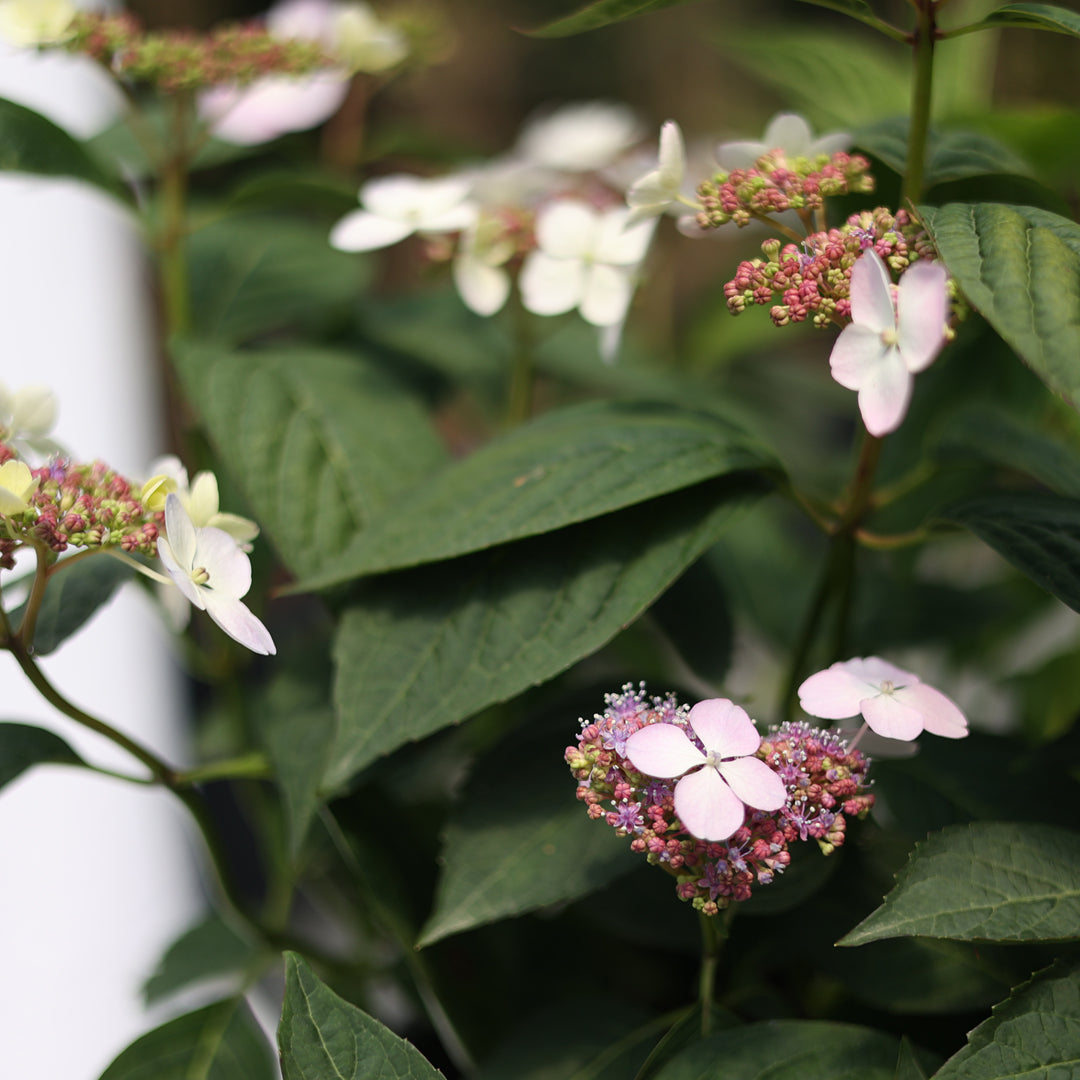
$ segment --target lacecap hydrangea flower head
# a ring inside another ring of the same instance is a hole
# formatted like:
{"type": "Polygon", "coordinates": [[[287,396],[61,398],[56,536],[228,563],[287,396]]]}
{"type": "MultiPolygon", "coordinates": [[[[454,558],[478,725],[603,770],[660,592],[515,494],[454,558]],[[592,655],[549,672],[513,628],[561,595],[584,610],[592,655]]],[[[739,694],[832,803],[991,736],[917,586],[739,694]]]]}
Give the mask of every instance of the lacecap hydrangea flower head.
{"type": "Polygon", "coordinates": [[[761,736],[744,710],[727,699],[708,699],[691,708],[678,704],[673,695],[648,697],[643,686],[625,685],[620,692],[606,695],[604,712],[583,723],[576,746],[567,747],[565,758],[579,784],[577,794],[591,818],[604,820],[638,852],[676,878],[676,894],[709,916],[737,901],[748,899],[756,886],[767,885],[791,862],[790,844],[814,839],[826,855],[844,842],[847,817],[863,817],[874,802],[865,781],[869,761],[837,734],[805,723],[785,723],[761,736]]]}

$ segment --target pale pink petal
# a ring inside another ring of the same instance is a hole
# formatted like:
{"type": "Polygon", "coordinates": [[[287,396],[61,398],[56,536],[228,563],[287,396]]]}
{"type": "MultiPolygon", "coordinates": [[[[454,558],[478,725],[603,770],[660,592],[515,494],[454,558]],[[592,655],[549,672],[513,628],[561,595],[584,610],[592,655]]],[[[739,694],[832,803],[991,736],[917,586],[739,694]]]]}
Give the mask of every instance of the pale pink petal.
{"type": "Polygon", "coordinates": [[[929,733],[948,738],[962,738],[968,734],[967,720],[963,713],[953,701],[941,692],[925,684],[917,682],[906,687],[895,695],[899,700],[921,713],[924,728],[929,733]]]}
{"type": "Polygon", "coordinates": [[[740,707],[728,699],[715,698],[703,700],[692,707],[689,714],[689,722],[705,747],[706,752],[713,752],[722,757],[737,757],[753,754],[760,744],[760,736],[747,713],[740,707]]]}
{"type": "Polygon", "coordinates": [[[224,93],[212,91],[200,98],[200,111],[211,120],[213,135],[219,139],[239,145],[253,145],[269,141],[289,132],[305,130],[321,123],[336,112],[345,98],[349,85],[347,77],[338,72],[327,72],[300,78],[269,76],[257,80],[246,88],[229,90],[224,93]]]}
{"type": "Polygon", "coordinates": [[[603,327],[619,324],[624,320],[634,291],[634,282],[629,272],[624,268],[599,264],[595,264],[584,271],[584,285],[579,307],[582,317],[594,326],[603,327]]]}
{"type": "Polygon", "coordinates": [[[259,619],[238,599],[225,599],[211,594],[206,597],[207,601],[205,609],[215,623],[231,637],[252,651],[264,655],[276,655],[276,648],[271,636],[259,619]]]}
{"type": "Polygon", "coordinates": [[[578,201],[564,199],[548,205],[537,215],[536,232],[537,243],[542,252],[561,259],[575,259],[582,258],[593,250],[598,223],[597,214],[588,206],[578,201]]]}
{"type": "Polygon", "coordinates": [[[919,682],[918,676],[894,665],[878,657],[872,656],[863,658],[855,658],[831,665],[835,668],[842,668],[851,674],[863,679],[866,684],[877,687],[885,681],[891,682],[895,687],[904,686],[919,682]]]}
{"type": "Polygon", "coordinates": [[[178,564],[189,572],[192,567],[197,545],[196,529],[176,493],[171,493],[166,496],[165,511],[165,526],[169,549],[178,564]]]}
{"type": "Polygon", "coordinates": [[[868,726],[876,733],[888,738],[907,740],[914,739],[920,734],[924,727],[922,714],[916,709],[902,703],[895,694],[881,694],[865,699],[861,704],[861,712],[868,726]]]}
{"type": "Polygon", "coordinates": [[[754,756],[744,756],[731,761],[724,761],[718,767],[720,774],[738,798],[748,806],[762,810],[777,810],[787,802],[787,790],[782,780],[766,763],[754,756]]]}
{"type": "Polygon", "coordinates": [[[631,734],[626,742],[626,756],[638,771],[657,778],[672,778],[678,776],[704,763],[706,757],[690,740],[683,730],[674,724],[658,723],[646,726],[631,734]]]}
{"type": "Polygon", "coordinates": [[[852,270],[850,285],[851,310],[853,321],[878,332],[896,329],[896,317],[892,300],[890,276],[882,260],[873,249],[868,249],[857,260],[852,270]]]}
{"type": "Polygon", "coordinates": [[[699,839],[711,842],[719,842],[731,836],[744,822],[746,811],[743,804],[713,767],[705,767],[683,777],[675,786],[674,805],[676,813],[686,829],[699,839]]]}
{"type": "Polygon", "coordinates": [[[843,329],[834,344],[830,356],[830,368],[832,376],[839,384],[850,390],[859,390],[876,366],[880,364],[888,350],[888,346],[883,343],[879,332],[862,324],[852,323],[843,329]]]}
{"type": "Polygon", "coordinates": [[[904,364],[899,351],[892,347],[875,367],[869,370],[859,390],[858,403],[861,416],[868,432],[875,436],[880,437],[897,429],[905,416],[913,391],[913,377],[904,364]]]}
{"type": "Polygon", "coordinates": [[[358,252],[375,250],[398,242],[409,236],[414,230],[412,224],[403,221],[384,218],[363,210],[357,210],[349,213],[336,224],[330,234],[330,242],[333,247],[343,251],[358,252]]]}
{"type": "Polygon", "coordinates": [[[908,371],[915,373],[923,370],[931,364],[944,344],[948,302],[946,269],[939,263],[920,261],[909,267],[900,280],[898,299],[898,345],[908,371]]]}
{"type": "Polygon", "coordinates": [[[535,249],[526,259],[522,267],[518,282],[523,304],[527,310],[540,315],[554,315],[566,312],[577,306],[584,292],[586,267],[580,260],[555,258],[535,249]]]}
{"type": "Polygon", "coordinates": [[[798,688],[801,708],[811,716],[833,720],[859,715],[861,702],[876,688],[868,684],[866,680],[848,670],[846,664],[835,664],[829,668],[810,676],[798,688]]]}
{"type": "Polygon", "coordinates": [[[241,549],[234,538],[223,530],[213,527],[197,528],[197,546],[192,567],[205,569],[209,577],[203,588],[217,596],[237,600],[249,591],[251,584],[251,567],[249,558],[241,549]]]}

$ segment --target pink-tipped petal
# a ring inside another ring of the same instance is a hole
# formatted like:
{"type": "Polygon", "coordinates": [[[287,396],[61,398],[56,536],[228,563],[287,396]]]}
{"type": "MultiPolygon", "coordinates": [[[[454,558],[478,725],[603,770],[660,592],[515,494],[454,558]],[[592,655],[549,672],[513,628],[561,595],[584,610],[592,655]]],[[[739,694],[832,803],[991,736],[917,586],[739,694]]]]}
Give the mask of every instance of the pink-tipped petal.
{"type": "Polygon", "coordinates": [[[767,764],[756,757],[742,757],[735,760],[722,762],[718,767],[720,774],[738,798],[748,806],[762,810],[776,810],[784,806],[787,800],[787,790],[782,780],[767,764]]]}
{"type": "Polygon", "coordinates": [[[711,842],[718,842],[727,839],[743,824],[746,812],[744,805],[718,773],[712,767],[705,767],[683,777],[675,786],[674,805],[676,813],[687,830],[699,839],[711,842]]]}
{"type": "Polygon", "coordinates": [[[907,741],[918,737],[924,726],[921,711],[904,704],[896,694],[880,694],[862,701],[861,713],[869,727],[876,733],[885,737],[907,741]]]}
{"type": "Polygon", "coordinates": [[[945,342],[945,326],[948,310],[947,273],[940,263],[920,261],[910,267],[901,278],[898,299],[898,345],[908,370],[913,373],[922,371],[933,362],[945,342]]]}
{"type": "Polygon", "coordinates": [[[235,599],[219,598],[207,593],[205,609],[215,623],[231,637],[252,651],[264,655],[275,655],[277,651],[271,636],[262,623],[241,601],[235,599]]]}
{"type": "Polygon", "coordinates": [[[903,703],[921,712],[924,729],[932,734],[948,738],[963,738],[969,733],[966,717],[956,704],[943,693],[923,683],[916,683],[907,687],[897,695],[903,703]]]}
{"type": "Polygon", "coordinates": [[[868,374],[859,390],[858,405],[866,429],[872,435],[881,437],[897,429],[906,414],[913,391],[913,377],[904,364],[899,350],[893,348],[888,350],[882,359],[868,374]]]}
{"type": "Polygon", "coordinates": [[[674,778],[703,763],[706,757],[690,740],[682,729],[672,724],[656,723],[642,728],[630,735],[626,742],[626,756],[634,767],[644,774],[659,778],[674,778]]]}
{"type": "Polygon", "coordinates": [[[746,712],[728,699],[715,698],[703,700],[692,707],[689,714],[689,722],[702,742],[707,752],[712,751],[724,758],[733,758],[753,754],[761,743],[760,735],[746,712]]]}
{"type": "Polygon", "coordinates": [[[892,300],[890,276],[882,260],[873,249],[868,249],[857,260],[852,270],[850,285],[851,310],[853,321],[878,332],[896,328],[896,317],[892,300]]]}

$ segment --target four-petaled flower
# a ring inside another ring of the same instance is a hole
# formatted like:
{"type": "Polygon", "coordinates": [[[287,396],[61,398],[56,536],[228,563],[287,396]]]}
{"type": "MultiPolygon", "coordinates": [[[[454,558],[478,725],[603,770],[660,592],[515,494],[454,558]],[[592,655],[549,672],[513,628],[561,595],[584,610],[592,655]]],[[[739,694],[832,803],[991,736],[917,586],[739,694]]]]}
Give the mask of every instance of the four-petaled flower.
{"type": "Polygon", "coordinates": [[[810,715],[824,719],[837,720],[861,714],[869,728],[879,735],[897,740],[913,740],[924,730],[948,738],[961,738],[968,734],[966,718],[954,702],[941,692],[921,682],[917,676],[876,657],[866,657],[835,663],[829,668],[810,676],[799,688],[800,706],[810,715]]]}
{"type": "Polygon", "coordinates": [[[251,569],[249,559],[229,534],[218,528],[195,526],[176,493],[169,493],[165,502],[166,536],[157,538],[158,553],[169,575],[185,597],[198,608],[206,611],[213,621],[238,642],[257,653],[271,655],[276,653],[274,642],[263,624],[241,601],[251,586],[251,569]]]}
{"type": "Polygon", "coordinates": [[[858,391],[858,405],[867,430],[876,437],[896,430],[906,413],[913,389],[913,375],[931,365],[945,341],[948,300],[947,273],[940,263],[918,261],[903,274],[894,299],[888,271],[876,252],[869,248],[859,257],[852,270],[850,288],[852,323],[844,328],[833,347],[830,357],[831,376],[845,388],[858,391]]]}
{"type": "Polygon", "coordinates": [[[814,139],[811,129],[803,117],[793,113],[778,113],[770,120],[762,141],[736,141],[720,144],[716,153],[718,163],[725,171],[750,168],[764,155],[777,149],[782,150],[789,160],[800,157],[812,160],[820,154],[830,155],[848,148],[852,141],[851,136],[844,133],[833,133],[814,139]]]}
{"type": "Polygon", "coordinates": [[[662,126],[660,136],[657,167],[634,182],[626,193],[627,204],[632,209],[627,224],[633,224],[664,213],[680,200],[686,168],[686,153],[680,128],[675,121],[666,121],[662,126]]]}
{"type": "Polygon", "coordinates": [[[674,810],[688,832],[703,841],[718,842],[726,839],[743,825],[747,807],[768,811],[780,809],[787,800],[786,787],[773,770],[754,755],[762,740],[747,713],[728,699],[707,699],[693,706],[687,719],[705,750],[699,749],[679,726],[665,723],[649,724],[632,734],[626,744],[626,756],[634,767],[646,775],[661,778],[680,778],[674,792],[674,810]]]}
{"type": "Polygon", "coordinates": [[[536,217],[536,235],[538,248],[529,254],[522,268],[519,282],[524,306],[537,315],[556,315],[578,308],[585,320],[598,327],[609,327],[621,323],[625,316],[634,290],[634,271],[646,253],[656,223],[649,221],[627,226],[630,210],[622,206],[599,212],[581,201],[565,199],[547,205],[536,217]]]}

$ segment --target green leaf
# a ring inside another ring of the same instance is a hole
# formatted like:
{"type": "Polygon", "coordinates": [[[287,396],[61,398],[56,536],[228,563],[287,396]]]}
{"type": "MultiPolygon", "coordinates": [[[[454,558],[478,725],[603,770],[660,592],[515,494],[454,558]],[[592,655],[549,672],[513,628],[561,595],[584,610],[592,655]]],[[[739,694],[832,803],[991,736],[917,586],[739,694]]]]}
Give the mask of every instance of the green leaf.
{"type": "Polygon", "coordinates": [[[440,1080],[444,1075],[428,1063],[418,1050],[377,1021],[338,996],[319,980],[299,954],[287,952],[285,994],[278,1038],[284,1080],[421,1080],[440,1080]]]}
{"type": "Polygon", "coordinates": [[[207,1080],[272,1080],[277,1075],[269,1046],[246,1004],[235,999],[228,999],[172,1020],[136,1040],[113,1061],[99,1080],[190,1080],[194,1077],[203,1077],[207,1080]]]}
{"type": "MultiPolygon", "coordinates": [[[[117,559],[91,555],[59,570],[54,569],[40,606],[32,644],[36,655],[47,655],[57,649],[67,639],[83,627],[99,609],[107,603],[120,585],[132,578],[133,570],[117,559]]],[[[13,626],[20,625],[26,609],[25,602],[8,614],[13,626]]]]}
{"type": "Polygon", "coordinates": [[[116,196],[118,188],[105,174],[97,162],[82,145],[63,129],[35,111],[5,99],[0,99],[0,170],[42,175],[70,177],[90,183],[116,196]]]}
{"type": "Polygon", "coordinates": [[[451,558],[591,519],[722,474],[763,465],[767,462],[740,431],[715,416],[658,404],[603,401],[566,408],[546,415],[485,446],[462,461],[448,465],[370,525],[322,575],[301,584],[306,589],[323,587],[363,575],[451,558]]]}
{"type": "MultiPolygon", "coordinates": [[[[1009,174],[1027,176],[1031,173],[1030,166],[1012,150],[991,135],[962,131],[931,131],[927,143],[925,184],[929,186],[987,174],[1009,174]]],[[[907,116],[897,116],[869,125],[855,133],[855,142],[859,148],[877,157],[900,175],[905,172],[910,121],[907,116]]]]}
{"type": "Polygon", "coordinates": [[[627,837],[620,838],[605,822],[592,820],[575,794],[576,785],[562,754],[577,732],[573,717],[566,717],[558,727],[529,725],[523,736],[510,736],[477,762],[458,807],[446,826],[440,861],[442,865],[433,911],[417,939],[420,948],[454,934],[549,904],[575,899],[599,888],[632,869],[640,857],[631,853],[627,837]],[[518,763],[511,769],[504,768],[508,759],[518,763]]]}
{"type": "MultiPolygon", "coordinates": [[[[654,1080],[663,1066],[685,1048],[701,1040],[702,1036],[702,1005],[700,1001],[685,1012],[670,1028],[654,1047],[633,1080],[654,1080]]],[[[734,1014],[712,1003],[710,1007],[711,1019],[711,1031],[715,1032],[739,1026],[739,1021],[734,1014]]]]}
{"type": "Polygon", "coordinates": [[[290,568],[298,575],[315,575],[351,543],[354,536],[398,491],[414,483],[446,455],[418,402],[400,384],[361,357],[312,348],[233,352],[212,344],[188,341],[175,344],[173,354],[187,393],[213,442],[290,568]]]}
{"type": "Polygon", "coordinates": [[[336,721],[328,696],[329,674],[324,654],[321,649],[318,656],[302,656],[303,670],[295,663],[272,680],[265,692],[260,710],[260,731],[284,798],[290,852],[294,857],[298,854],[311,822],[321,802],[321,787],[329,752],[336,730],[336,721]]]}
{"type": "Polygon", "coordinates": [[[899,1053],[894,1080],[927,1080],[927,1074],[922,1068],[907,1037],[903,1036],[901,1040],[899,1053]]]}
{"type": "Polygon", "coordinates": [[[761,483],[747,476],[714,481],[564,530],[458,560],[450,572],[442,563],[371,582],[343,617],[333,651],[337,670],[334,692],[340,727],[327,779],[330,787],[342,782],[371,761],[409,741],[423,737],[542,682],[600,648],[632,620],[719,536],[739,511],[762,492],[761,483]]]}
{"type": "Polygon", "coordinates": [[[1053,5],[1028,3],[1017,3],[1004,6],[990,13],[977,23],[946,31],[947,36],[979,30],[1009,27],[1050,31],[1080,37],[1080,13],[1053,5]]]}
{"type": "Polygon", "coordinates": [[[329,246],[326,227],[278,215],[232,216],[197,231],[188,239],[190,289],[195,333],[235,345],[271,331],[299,324],[306,326],[336,310],[346,311],[364,285],[364,262],[329,246]]]}
{"type": "Polygon", "coordinates": [[[1054,941],[1076,937],[1080,923],[1080,835],[1049,825],[990,823],[950,826],[916,845],[907,865],[897,877],[897,884],[880,907],[837,943],[848,947],[892,937],[915,936],[971,941],[980,940],[1010,942],[1054,941]]]}
{"type": "Polygon", "coordinates": [[[1080,611],[1080,501],[1041,492],[997,492],[982,495],[948,507],[941,514],[942,519],[963,525],[1008,560],[1029,578],[1073,609],[1080,611]]]}
{"type": "Polygon", "coordinates": [[[37,764],[60,764],[81,766],[87,763],[61,738],[45,728],[13,722],[0,722],[0,788],[13,781],[25,771],[37,764]]]}
{"type": "Polygon", "coordinates": [[[934,1076],[933,1080],[1013,1080],[1019,1076],[1027,1080],[1065,1080],[1076,1075],[1080,1067],[1080,963],[1059,961],[1021,986],[969,1035],[967,1045],[947,1061],[934,1076]]]}
{"type": "Polygon", "coordinates": [[[153,974],[148,978],[143,987],[144,1002],[149,1006],[197,982],[213,977],[228,975],[235,976],[238,986],[245,966],[255,952],[252,945],[216,914],[211,914],[207,919],[188,930],[170,945],[153,974]]]}
{"type": "Polygon", "coordinates": [[[1002,205],[953,203],[940,208],[919,208],[921,216],[951,274],[971,304],[1050,388],[1061,395],[1075,408],[1080,400],[1080,287],[1080,225],[1038,208],[1002,205]]]}
{"type": "Polygon", "coordinates": [[[572,14],[552,21],[536,29],[526,32],[539,37],[559,37],[577,34],[688,2],[688,0],[595,0],[572,14]]]}
{"type": "Polygon", "coordinates": [[[1003,409],[979,406],[954,414],[938,440],[938,456],[947,462],[954,458],[957,451],[966,451],[1000,467],[1025,473],[1060,494],[1080,497],[1080,463],[1076,446],[1069,446],[1003,409]]]}
{"type": "Polygon", "coordinates": [[[893,1080],[898,1046],[897,1040],[880,1032],[852,1025],[814,1021],[776,1021],[749,1025],[728,1030],[696,1043],[681,1052],[655,1075],[658,1080],[735,1080],[893,1080]]]}
{"type": "Polygon", "coordinates": [[[897,41],[903,42],[905,38],[903,32],[891,26],[879,18],[865,0],[801,0],[803,2],[826,8],[847,15],[876,29],[897,41]]]}

